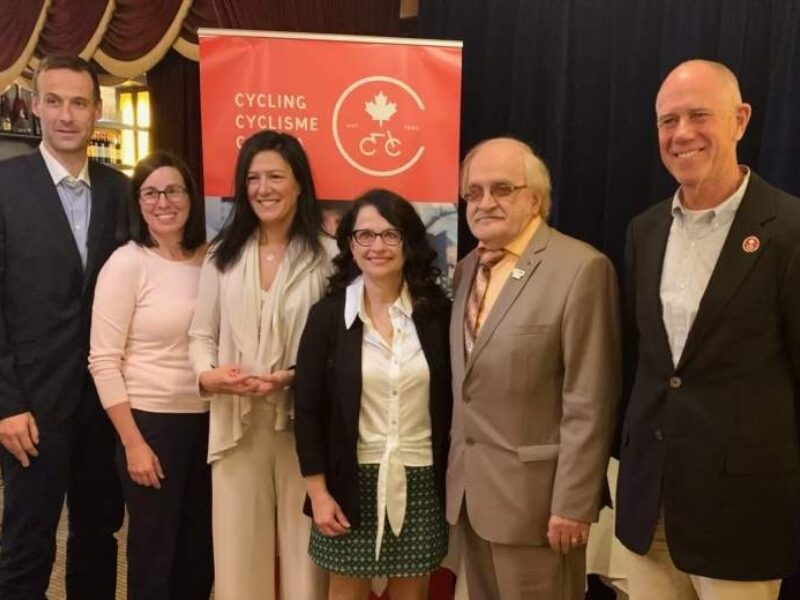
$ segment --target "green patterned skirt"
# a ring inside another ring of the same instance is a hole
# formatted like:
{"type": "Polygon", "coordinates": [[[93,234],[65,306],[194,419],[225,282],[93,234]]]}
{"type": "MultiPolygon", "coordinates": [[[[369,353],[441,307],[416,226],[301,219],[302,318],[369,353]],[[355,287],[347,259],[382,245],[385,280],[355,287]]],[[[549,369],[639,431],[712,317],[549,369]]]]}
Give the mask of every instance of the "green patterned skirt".
{"type": "Polygon", "coordinates": [[[395,536],[387,520],[385,524],[379,559],[375,561],[375,541],[377,533],[377,494],[378,464],[359,465],[359,503],[361,519],[360,526],[341,536],[329,537],[320,533],[316,526],[312,527],[309,549],[310,557],[322,568],[340,575],[362,578],[379,577],[407,577],[427,575],[436,569],[446,555],[448,544],[448,527],[436,493],[433,467],[406,467],[407,489],[407,505],[403,526],[399,536],[395,536]]]}

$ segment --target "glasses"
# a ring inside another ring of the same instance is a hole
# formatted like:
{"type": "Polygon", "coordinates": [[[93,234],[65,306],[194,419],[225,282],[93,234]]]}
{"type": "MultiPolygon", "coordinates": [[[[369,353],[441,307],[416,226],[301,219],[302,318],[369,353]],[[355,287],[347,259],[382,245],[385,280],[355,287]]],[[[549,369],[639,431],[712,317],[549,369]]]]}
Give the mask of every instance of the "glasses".
{"type": "MultiPolygon", "coordinates": [[[[501,199],[509,197],[518,191],[530,186],[526,185],[514,185],[508,182],[494,182],[489,184],[488,191],[489,195],[495,199],[501,199]]],[[[482,200],[486,192],[484,187],[477,185],[472,185],[463,193],[463,199],[469,203],[476,203],[482,200]]]]}
{"type": "Polygon", "coordinates": [[[139,196],[141,202],[147,206],[154,206],[158,201],[159,197],[163,194],[170,203],[176,204],[183,200],[187,194],[187,190],[183,186],[175,185],[171,185],[162,190],[153,187],[147,187],[140,189],[139,196]]]}
{"type": "Polygon", "coordinates": [[[402,233],[396,229],[388,229],[378,233],[367,229],[360,229],[352,231],[351,235],[352,239],[360,246],[371,246],[379,236],[382,239],[383,243],[389,246],[396,246],[402,242],[402,233]]]}

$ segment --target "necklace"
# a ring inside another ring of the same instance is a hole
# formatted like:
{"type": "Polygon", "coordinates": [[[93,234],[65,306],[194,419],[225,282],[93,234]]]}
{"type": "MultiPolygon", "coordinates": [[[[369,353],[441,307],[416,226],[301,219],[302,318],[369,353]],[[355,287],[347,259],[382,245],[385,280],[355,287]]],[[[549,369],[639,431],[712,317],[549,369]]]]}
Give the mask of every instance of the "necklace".
{"type": "Polygon", "coordinates": [[[265,246],[262,246],[261,251],[261,255],[263,260],[269,263],[273,263],[280,259],[281,256],[283,256],[284,248],[269,249],[265,246]]]}
{"type": "Polygon", "coordinates": [[[279,260],[283,256],[285,249],[285,245],[278,243],[270,244],[266,238],[262,239],[263,234],[260,234],[259,241],[261,259],[268,263],[273,263],[279,260]]]}

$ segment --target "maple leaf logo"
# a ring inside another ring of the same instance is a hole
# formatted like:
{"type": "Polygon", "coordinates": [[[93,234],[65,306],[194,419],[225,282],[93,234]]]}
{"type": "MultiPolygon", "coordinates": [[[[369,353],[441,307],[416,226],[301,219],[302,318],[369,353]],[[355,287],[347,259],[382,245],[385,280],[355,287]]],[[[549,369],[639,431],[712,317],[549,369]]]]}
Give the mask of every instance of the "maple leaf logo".
{"type": "Polygon", "coordinates": [[[396,113],[397,107],[395,102],[388,102],[387,96],[380,90],[371,101],[365,102],[365,111],[370,115],[373,120],[377,121],[381,127],[396,113]]]}

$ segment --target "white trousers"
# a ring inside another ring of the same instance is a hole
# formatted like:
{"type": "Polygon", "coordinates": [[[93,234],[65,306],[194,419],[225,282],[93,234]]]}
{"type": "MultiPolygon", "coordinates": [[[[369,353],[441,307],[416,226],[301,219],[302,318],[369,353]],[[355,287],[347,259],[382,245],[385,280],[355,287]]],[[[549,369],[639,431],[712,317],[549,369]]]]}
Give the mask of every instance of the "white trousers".
{"type": "Polygon", "coordinates": [[[276,600],[276,551],[280,562],[280,600],[323,600],[327,595],[327,575],[309,559],[308,548],[311,520],[301,512],[306,490],[296,454],[294,433],[290,431],[274,431],[275,409],[267,403],[254,402],[251,425],[237,445],[212,464],[213,528],[216,600],[276,600]]]}

